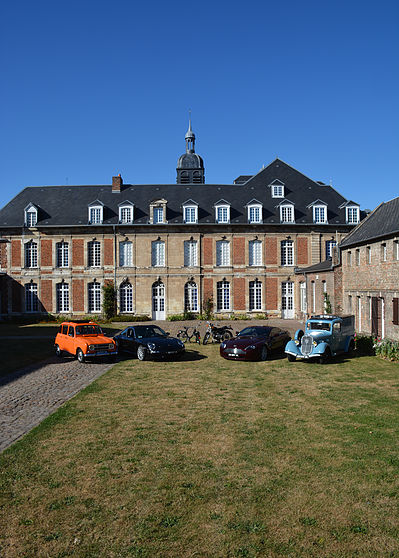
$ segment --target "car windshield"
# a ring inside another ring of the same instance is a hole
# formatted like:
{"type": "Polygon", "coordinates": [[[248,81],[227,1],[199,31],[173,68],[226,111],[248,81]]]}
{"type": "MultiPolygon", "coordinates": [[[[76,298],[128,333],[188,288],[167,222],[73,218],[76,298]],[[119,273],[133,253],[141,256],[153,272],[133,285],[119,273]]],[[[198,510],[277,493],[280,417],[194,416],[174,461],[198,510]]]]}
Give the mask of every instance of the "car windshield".
{"type": "Polygon", "coordinates": [[[160,328],[155,326],[137,326],[139,327],[135,327],[135,337],[139,339],[144,338],[162,337],[166,337],[166,333],[160,328]]]}
{"type": "Polygon", "coordinates": [[[327,322],[321,322],[311,321],[313,322],[308,322],[307,329],[315,330],[330,331],[331,331],[331,324],[327,322]]]}
{"type": "Polygon", "coordinates": [[[269,333],[268,329],[261,327],[248,327],[239,332],[238,337],[267,337],[268,333],[269,333]]]}
{"type": "Polygon", "coordinates": [[[101,328],[97,325],[85,324],[86,325],[82,325],[76,326],[76,335],[98,335],[102,334],[102,332],[101,328]]]}

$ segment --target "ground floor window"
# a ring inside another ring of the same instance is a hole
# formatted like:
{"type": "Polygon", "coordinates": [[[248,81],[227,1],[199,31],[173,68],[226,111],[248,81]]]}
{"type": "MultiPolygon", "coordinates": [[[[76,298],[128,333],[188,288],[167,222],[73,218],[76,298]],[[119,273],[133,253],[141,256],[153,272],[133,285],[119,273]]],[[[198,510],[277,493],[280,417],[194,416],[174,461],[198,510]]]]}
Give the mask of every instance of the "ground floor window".
{"type": "Polygon", "coordinates": [[[253,281],[249,282],[249,311],[260,311],[262,308],[262,283],[258,280],[253,281]]]}
{"type": "Polygon", "coordinates": [[[38,288],[36,283],[31,282],[25,285],[25,308],[26,312],[38,312],[38,288]]]}
{"type": "Polygon", "coordinates": [[[120,287],[120,312],[124,313],[133,312],[133,286],[128,282],[124,282],[120,287]]]}
{"type": "Polygon", "coordinates": [[[185,295],[184,306],[185,312],[198,312],[198,288],[195,282],[188,282],[185,286],[185,295]]]}
{"type": "Polygon", "coordinates": [[[69,283],[58,283],[56,286],[56,307],[58,313],[62,313],[69,312],[69,283]]]}
{"type": "Polygon", "coordinates": [[[100,283],[94,282],[88,284],[88,312],[90,313],[101,312],[101,288],[100,283]]]}
{"type": "Polygon", "coordinates": [[[217,282],[217,311],[230,311],[230,283],[225,280],[217,282]]]}

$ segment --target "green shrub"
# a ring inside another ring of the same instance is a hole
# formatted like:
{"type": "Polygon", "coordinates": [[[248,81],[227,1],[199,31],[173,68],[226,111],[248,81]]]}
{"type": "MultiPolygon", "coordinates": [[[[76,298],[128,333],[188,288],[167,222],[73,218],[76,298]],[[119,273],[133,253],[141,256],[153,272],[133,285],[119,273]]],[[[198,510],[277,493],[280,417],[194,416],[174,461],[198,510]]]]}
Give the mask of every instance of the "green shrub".
{"type": "Polygon", "coordinates": [[[103,292],[103,312],[105,320],[109,320],[116,315],[116,291],[114,285],[114,283],[110,281],[105,284],[102,288],[103,292]]]}
{"type": "Polygon", "coordinates": [[[267,320],[268,318],[268,317],[267,313],[259,313],[261,314],[257,314],[253,316],[254,319],[261,320],[267,320]]]}
{"type": "Polygon", "coordinates": [[[152,318],[150,316],[146,315],[123,314],[118,314],[120,315],[113,316],[111,320],[109,321],[116,322],[140,322],[151,321],[152,318]]]}
{"type": "Polygon", "coordinates": [[[359,354],[364,355],[373,355],[375,354],[374,345],[374,340],[372,336],[360,335],[356,335],[355,340],[355,347],[359,354]]]}
{"type": "Polygon", "coordinates": [[[399,341],[393,341],[386,339],[380,340],[376,339],[374,345],[375,354],[380,357],[392,361],[399,361],[399,341]]]}
{"type": "Polygon", "coordinates": [[[247,320],[251,318],[246,314],[240,314],[232,313],[230,317],[230,319],[235,321],[238,320],[247,320]]]}

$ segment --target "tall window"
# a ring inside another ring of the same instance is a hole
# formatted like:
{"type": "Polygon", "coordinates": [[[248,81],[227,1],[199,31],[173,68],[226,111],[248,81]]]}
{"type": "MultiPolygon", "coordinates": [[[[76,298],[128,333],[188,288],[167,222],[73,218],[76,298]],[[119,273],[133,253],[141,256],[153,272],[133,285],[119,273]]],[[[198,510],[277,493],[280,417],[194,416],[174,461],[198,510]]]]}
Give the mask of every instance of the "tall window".
{"type": "Polygon", "coordinates": [[[132,242],[128,241],[123,241],[119,243],[119,263],[120,267],[131,267],[133,264],[133,255],[132,242]]]}
{"type": "Polygon", "coordinates": [[[184,308],[186,312],[198,312],[198,289],[196,283],[191,281],[185,284],[185,289],[184,308]]]}
{"type": "Polygon", "coordinates": [[[29,227],[34,227],[37,223],[37,210],[35,207],[31,207],[25,211],[25,218],[26,226],[29,227]]]}
{"type": "Polygon", "coordinates": [[[92,224],[101,224],[103,221],[103,207],[101,206],[92,206],[94,207],[89,207],[89,223],[92,224]]]}
{"type": "Polygon", "coordinates": [[[69,284],[64,282],[56,284],[56,307],[58,313],[62,313],[69,312],[69,284]]]}
{"type": "Polygon", "coordinates": [[[29,283],[25,285],[25,308],[26,312],[38,312],[38,288],[36,283],[29,283]]]}
{"type": "Polygon", "coordinates": [[[262,308],[262,283],[258,280],[253,281],[249,282],[249,311],[260,311],[262,308]]]}
{"type": "Polygon", "coordinates": [[[152,266],[157,267],[161,267],[165,266],[165,242],[163,241],[156,241],[152,242],[152,266]]]}
{"type": "Polygon", "coordinates": [[[253,241],[249,241],[249,265],[252,266],[261,266],[262,264],[262,242],[259,240],[251,240],[253,241]]]}
{"type": "Polygon", "coordinates": [[[88,312],[90,313],[101,312],[101,288],[100,284],[96,282],[88,283],[88,312]]]}
{"type": "Polygon", "coordinates": [[[281,242],[281,265],[284,266],[290,266],[294,265],[293,250],[293,241],[290,240],[286,240],[281,242]]]}
{"type": "Polygon", "coordinates": [[[249,223],[261,223],[262,221],[262,206],[260,205],[252,205],[248,206],[248,219],[249,223]]]}
{"type": "Polygon", "coordinates": [[[394,248],[394,258],[397,262],[399,259],[399,241],[397,240],[395,240],[393,244],[394,248]]]}
{"type": "Polygon", "coordinates": [[[133,222],[133,206],[129,205],[127,205],[119,207],[119,222],[122,224],[128,224],[133,222]]]}
{"type": "Polygon", "coordinates": [[[217,282],[217,311],[230,311],[230,283],[224,279],[224,280],[217,282]]]}
{"type": "Polygon", "coordinates": [[[284,205],[280,206],[280,221],[283,223],[293,223],[294,221],[294,207],[291,205],[284,205]]]}
{"type": "Polygon", "coordinates": [[[219,205],[221,206],[216,206],[216,222],[219,223],[225,224],[229,223],[230,219],[230,207],[227,205],[219,205]]]}
{"type": "Polygon", "coordinates": [[[100,267],[101,263],[101,246],[99,241],[92,241],[88,243],[88,266],[91,267],[100,267]]]}
{"type": "Polygon", "coordinates": [[[306,288],[306,284],[305,282],[301,282],[300,285],[300,306],[301,312],[307,313],[307,305],[306,288]]]}
{"type": "Polygon", "coordinates": [[[216,265],[219,266],[229,266],[230,264],[230,242],[225,240],[221,240],[223,241],[217,241],[216,244],[216,265]]]}
{"type": "Polygon", "coordinates": [[[360,249],[356,249],[355,254],[355,262],[358,267],[360,264],[360,249]]]}
{"type": "Polygon", "coordinates": [[[25,267],[28,268],[37,268],[38,266],[38,252],[37,243],[33,241],[29,241],[29,242],[25,244],[25,267]]]}
{"type": "Polygon", "coordinates": [[[190,267],[197,266],[198,264],[198,258],[197,241],[191,240],[187,241],[184,241],[184,266],[186,267],[190,267]]]}
{"type": "Polygon", "coordinates": [[[156,224],[163,223],[164,221],[164,208],[162,207],[154,207],[153,212],[153,223],[156,224]]]}
{"type": "Polygon", "coordinates": [[[381,258],[383,262],[387,261],[387,247],[385,243],[384,243],[382,244],[381,245],[381,258]]]}
{"type": "Polygon", "coordinates": [[[327,221],[327,210],[326,206],[322,205],[317,205],[313,207],[313,219],[314,223],[319,223],[317,224],[326,223],[327,221]]]}
{"type": "Polygon", "coordinates": [[[326,241],[326,259],[332,259],[333,251],[333,250],[336,246],[336,241],[333,241],[329,240],[331,241],[326,241]]]}
{"type": "Polygon", "coordinates": [[[347,265],[350,266],[352,265],[352,255],[351,251],[348,251],[347,254],[347,265]]]}
{"type": "Polygon", "coordinates": [[[122,313],[133,312],[133,288],[130,282],[123,282],[120,287],[120,312],[122,313]]]}
{"type": "Polygon", "coordinates": [[[368,245],[366,251],[367,259],[367,263],[370,264],[371,264],[372,260],[371,251],[371,247],[369,246],[368,245]]]}
{"type": "Polygon", "coordinates": [[[184,222],[187,223],[197,223],[197,206],[184,206],[184,222]]]}
{"type": "Polygon", "coordinates": [[[61,241],[63,242],[58,242],[56,245],[56,257],[57,267],[61,268],[70,266],[69,265],[69,246],[67,242],[61,241]]]}

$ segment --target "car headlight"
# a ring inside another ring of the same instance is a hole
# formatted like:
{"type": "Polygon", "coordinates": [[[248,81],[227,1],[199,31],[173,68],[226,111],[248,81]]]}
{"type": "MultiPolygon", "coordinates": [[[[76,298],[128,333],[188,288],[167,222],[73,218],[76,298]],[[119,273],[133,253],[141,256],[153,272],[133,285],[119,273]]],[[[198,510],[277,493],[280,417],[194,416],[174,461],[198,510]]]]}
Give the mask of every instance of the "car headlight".
{"type": "Polygon", "coordinates": [[[220,346],[223,350],[226,346],[226,343],[224,342],[222,342],[220,346]]]}
{"type": "Polygon", "coordinates": [[[94,345],[89,345],[88,348],[88,350],[93,351],[94,351],[95,347],[94,345]]]}
{"type": "Polygon", "coordinates": [[[148,343],[147,347],[148,345],[148,347],[151,351],[154,350],[155,350],[156,346],[154,343],[148,343]]]}
{"type": "Polygon", "coordinates": [[[109,349],[113,350],[115,346],[113,345],[115,344],[111,343],[109,345],[109,349]]]}
{"type": "Polygon", "coordinates": [[[252,350],[256,349],[256,346],[254,345],[250,345],[252,346],[248,346],[243,350],[247,351],[248,350],[252,350]]]}
{"type": "Polygon", "coordinates": [[[180,347],[184,347],[184,343],[180,340],[178,340],[178,343],[180,347]]]}
{"type": "Polygon", "coordinates": [[[313,346],[317,346],[317,344],[318,344],[316,340],[313,340],[313,346]]]}

